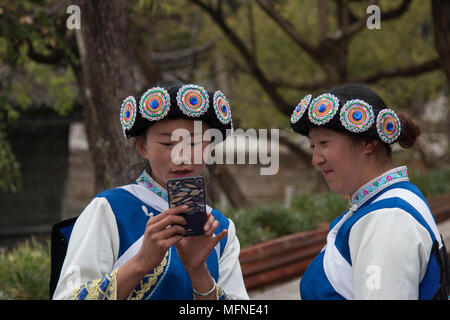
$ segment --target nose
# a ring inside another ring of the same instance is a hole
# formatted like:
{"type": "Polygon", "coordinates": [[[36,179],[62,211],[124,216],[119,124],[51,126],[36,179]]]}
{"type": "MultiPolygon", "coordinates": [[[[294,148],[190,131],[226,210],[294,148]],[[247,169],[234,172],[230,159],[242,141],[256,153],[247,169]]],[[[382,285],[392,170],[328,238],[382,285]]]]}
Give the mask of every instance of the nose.
{"type": "Polygon", "coordinates": [[[319,149],[320,148],[315,148],[313,151],[312,162],[313,166],[317,168],[320,168],[323,164],[325,161],[325,159],[319,149]]]}
{"type": "Polygon", "coordinates": [[[180,143],[176,145],[176,150],[175,147],[172,151],[171,155],[172,159],[172,163],[177,164],[175,165],[187,164],[191,164],[191,147],[181,141],[180,143]]]}

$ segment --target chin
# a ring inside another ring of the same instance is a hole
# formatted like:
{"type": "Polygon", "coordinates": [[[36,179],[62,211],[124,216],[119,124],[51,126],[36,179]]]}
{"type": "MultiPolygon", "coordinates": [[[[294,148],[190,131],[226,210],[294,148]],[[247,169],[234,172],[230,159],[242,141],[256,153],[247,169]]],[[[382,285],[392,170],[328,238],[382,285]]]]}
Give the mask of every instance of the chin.
{"type": "Polygon", "coordinates": [[[341,195],[343,196],[348,195],[345,190],[346,189],[341,186],[339,186],[335,184],[329,183],[327,182],[328,187],[330,191],[336,194],[341,195]]]}

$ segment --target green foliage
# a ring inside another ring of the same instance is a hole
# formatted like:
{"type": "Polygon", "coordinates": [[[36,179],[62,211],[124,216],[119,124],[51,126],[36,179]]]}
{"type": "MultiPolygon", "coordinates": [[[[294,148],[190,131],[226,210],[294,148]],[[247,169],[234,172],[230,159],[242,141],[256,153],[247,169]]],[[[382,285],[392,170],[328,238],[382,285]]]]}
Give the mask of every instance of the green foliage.
{"type": "Polygon", "coordinates": [[[48,299],[49,295],[50,263],[50,247],[49,242],[45,245],[33,238],[20,244],[10,252],[4,252],[0,253],[0,299],[38,300],[48,299]]]}
{"type": "Polygon", "coordinates": [[[347,200],[340,196],[330,193],[325,193],[313,195],[301,194],[295,197],[288,208],[282,205],[265,205],[251,209],[229,209],[224,212],[235,224],[237,233],[242,247],[246,247],[264,241],[285,235],[301,231],[316,228],[319,222],[328,222],[330,221],[346,210],[347,200]]]}
{"type": "MultiPolygon", "coordinates": [[[[319,222],[330,222],[339,215],[345,212],[348,208],[348,200],[338,195],[329,192],[320,194],[299,194],[293,198],[289,207],[275,204],[269,205],[263,205],[255,208],[247,209],[229,209],[224,211],[224,214],[230,218],[235,223],[236,231],[242,247],[247,247],[257,243],[300,231],[316,228],[319,222]]],[[[444,194],[450,193],[450,167],[438,169],[425,174],[410,173],[411,180],[421,191],[425,197],[430,198],[444,194]]]]}
{"type": "Polygon", "coordinates": [[[5,137],[4,133],[0,131],[0,176],[2,177],[0,180],[0,191],[5,192],[9,191],[14,192],[18,192],[21,188],[21,183],[20,166],[16,159],[14,154],[11,149],[9,142],[5,137]]]}
{"type": "MultiPolygon", "coordinates": [[[[21,182],[20,177],[20,167],[12,151],[6,132],[9,125],[18,120],[22,114],[32,108],[43,107],[52,108],[61,115],[66,115],[72,110],[77,93],[76,82],[71,67],[79,65],[76,55],[65,41],[71,38],[65,27],[66,12],[50,9],[55,3],[50,0],[5,0],[0,7],[0,68],[2,76],[0,82],[0,191],[7,192],[16,192],[20,191],[21,182]],[[36,62],[31,53],[48,63],[36,62]],[[52,56],[60,57],[51,62],[47,58],[52,56]]],[[[64,5],[54,7],[65,9],[64,5]]]]}
{"type": "Polygon", "coordinates": [[[410,175],[410,179],[412,183],[416,185],[421,191],[425,197],[433,197],[441,195],[450,193],[450,167],[445,167],[438,169],[434,170],[426,174],[420,174],[412,172],[410,175]]]}

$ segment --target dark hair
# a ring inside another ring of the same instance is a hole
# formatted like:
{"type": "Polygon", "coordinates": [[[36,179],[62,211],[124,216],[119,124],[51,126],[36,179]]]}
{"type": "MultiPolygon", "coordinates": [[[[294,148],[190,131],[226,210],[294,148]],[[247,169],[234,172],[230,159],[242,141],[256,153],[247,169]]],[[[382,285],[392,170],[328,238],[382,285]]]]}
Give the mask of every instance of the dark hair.
{"type": "Polygon", "coordinates": [[[420,128],[416,121],[409,117],[409,115],[404,112],[398,112],[398,116],[400,120],[402,128],[401,133],[397,141],[401,147],[406,148],[412,148],[415,143],[421,132],[420,128]]]}

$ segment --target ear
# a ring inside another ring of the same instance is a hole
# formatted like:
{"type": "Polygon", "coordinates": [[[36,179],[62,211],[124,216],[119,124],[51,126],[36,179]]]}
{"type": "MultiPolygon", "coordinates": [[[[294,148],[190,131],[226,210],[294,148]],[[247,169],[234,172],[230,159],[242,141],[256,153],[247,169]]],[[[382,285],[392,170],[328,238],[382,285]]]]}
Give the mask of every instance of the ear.
{"type": "Polygon", "coordinates": [[[147,154],[147,149],[145,143],[145,139],[142,137],[138,136],[137,138],[136,136],[136,146],[138,150],[141,154],[141,155],[145,157],[147,154]]]}
{"type": "Polygon", "coordinates": [[[375,152],[376,148],[378,144],[378,141],[374,139],[363,139],[362,142],[363,150],[364,154],[369,155],[375,152]]]}

